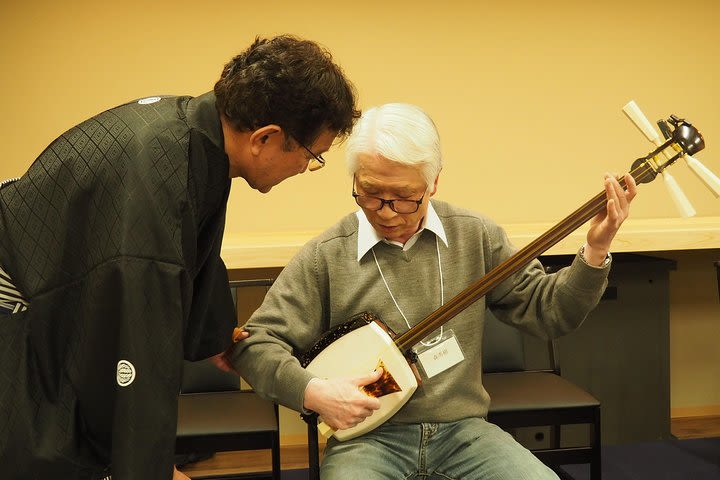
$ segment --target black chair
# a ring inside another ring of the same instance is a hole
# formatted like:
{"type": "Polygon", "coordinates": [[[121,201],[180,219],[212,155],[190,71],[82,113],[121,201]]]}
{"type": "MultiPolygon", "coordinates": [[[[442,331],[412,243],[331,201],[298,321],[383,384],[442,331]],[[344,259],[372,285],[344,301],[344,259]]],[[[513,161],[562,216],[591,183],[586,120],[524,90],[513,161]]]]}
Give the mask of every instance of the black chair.
{"type": "Polygon", "coordinates": [[[520,331],[497,320],[491,313],[487,311],[483,345],[483,384],[491,398],[488,420],[513,434],[522,427],[551,427],[551,446],[541,448],[528,447],[544,463],[553,469],[562,478],[567,478],[567,474],[559,466],[568,464],[590,463],[591,480],[601,480],[601,413],[600,402],[590,394],[576,385],[560,376],[560,370],[555,341],[547,341],[550,368],[546,370],[526,370],[523,336],[520,331]],[[586,445],[564,445],[562,437],[563,425],[589,424],[592,430],[586,445]]]}
{"type": "Polygon", "coordinates": [[[308,426],[308,462],[309,480],[319,480],[320,478],[319,468],[320,464],[319,437],[317,423],[315,419],[312,418],[307,422],[308,426]]]}
{"type": "MultiPolygon", "coordinates": [[[[272,471],[248,474],[231,474],[218,476],[193,478],[233,479],[242,478],[270,478],[280,480],[281,473],[278,406],[272,402],[263,399],[251,391],[241,391],[239,377],[230,373],[223,372],[207,361],[185,362],[182,385],[182,392],[179,396],[176,452],[181,458],[200,459],[222,451],[254,450],[271,449],[272,471]]],[[[233,289],[245,287],[271,284],[271,280],[232,281],[229,286],[233,289]]]]}

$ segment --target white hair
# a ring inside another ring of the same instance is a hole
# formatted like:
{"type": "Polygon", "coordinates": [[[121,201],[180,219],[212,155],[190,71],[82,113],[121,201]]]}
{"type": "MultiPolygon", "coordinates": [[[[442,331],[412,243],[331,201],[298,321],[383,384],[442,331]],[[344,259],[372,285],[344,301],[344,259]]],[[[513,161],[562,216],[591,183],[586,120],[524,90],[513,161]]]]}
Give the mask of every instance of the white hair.
{"type": "Polygon", "coordinates": [[[345,146],[346,163],[350,174],[354,175],[358,169],[358,157],[363,154],[383,157],[388,160],[402,164],[418,166],[427,183],[428,191],[432,190],[435,181],[442,168],[442,158],[439,137],[436,126],[430,117],[421,109],[414,105],[402,103],[389,103],[367,110],[358,121],[347,140],[345,146]]]}

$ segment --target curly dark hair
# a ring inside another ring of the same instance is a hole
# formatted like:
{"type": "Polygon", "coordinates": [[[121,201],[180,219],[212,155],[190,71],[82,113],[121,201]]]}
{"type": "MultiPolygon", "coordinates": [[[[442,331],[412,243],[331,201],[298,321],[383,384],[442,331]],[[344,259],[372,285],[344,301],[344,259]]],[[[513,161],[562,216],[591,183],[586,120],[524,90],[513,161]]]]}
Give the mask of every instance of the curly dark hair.
{"type": "Polygon", "coordinates": [[[303,145],[311,145],[325,129],[337,132],[341,139],[348,136],[361,113],[356,107],[357,95],[354,87],[344,75],[340,67],[333,62],[331,54],[315,42],[300,39],[289,34],[268,39],[256,38],[252,45],[225,65],[220,79],[214,87],[219,112],[225,116],[233,127],[241,131],[253,130],[269,124],[277,124],[303,145]]]}

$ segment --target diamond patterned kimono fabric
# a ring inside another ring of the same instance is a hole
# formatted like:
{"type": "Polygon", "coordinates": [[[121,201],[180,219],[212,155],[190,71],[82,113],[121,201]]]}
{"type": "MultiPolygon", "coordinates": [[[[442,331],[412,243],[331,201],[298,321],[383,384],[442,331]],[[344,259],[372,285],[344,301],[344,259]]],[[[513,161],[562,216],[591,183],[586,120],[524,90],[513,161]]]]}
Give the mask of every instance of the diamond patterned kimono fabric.
{"type": "Polygon", "coordinates": [[[230,184],[227,158],[214,96],[210,93],[199,97],[152,97],[110,109],[67,131],[52,143],[17,181],[5,184],[0,190],[0,265],[26,303],[23,308],[0,315],[0,478],[5,480],[58,478],[95,480],[111,474],[116,480],[159,479],[171,477],[175,439],[177,404],[183,358],[194,360],[214,355],[228,347],[235,322],[225,266],[219,256],[230,184]]]}

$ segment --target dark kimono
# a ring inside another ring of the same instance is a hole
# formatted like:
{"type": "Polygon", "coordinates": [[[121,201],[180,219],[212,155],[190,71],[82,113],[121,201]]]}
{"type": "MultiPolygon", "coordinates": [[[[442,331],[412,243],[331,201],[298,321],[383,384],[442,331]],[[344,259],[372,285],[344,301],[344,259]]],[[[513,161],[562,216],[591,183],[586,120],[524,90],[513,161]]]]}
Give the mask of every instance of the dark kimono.
{"type": "Polygon", "coordinates": [[[134,102],[104,112],[69,130],[50,145],[19,180],[0,189],[0,264],[29,304],[26,310],[0,317],[0,478],[4,480],[25,479],[97,479],[112,473],[114,480],[171,479],[176,428],[177,406],[183,359],[197,360],[227,349],[235,322],[225,266],[219,256],[230,184],[221,126],[212,93],[198,97],[155,97],[134,102]]]}

